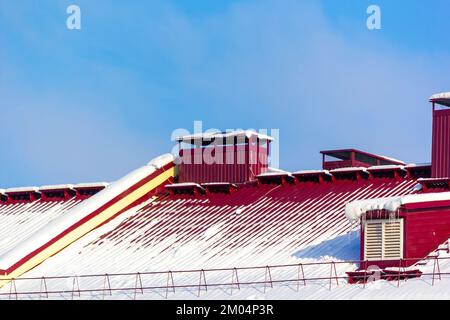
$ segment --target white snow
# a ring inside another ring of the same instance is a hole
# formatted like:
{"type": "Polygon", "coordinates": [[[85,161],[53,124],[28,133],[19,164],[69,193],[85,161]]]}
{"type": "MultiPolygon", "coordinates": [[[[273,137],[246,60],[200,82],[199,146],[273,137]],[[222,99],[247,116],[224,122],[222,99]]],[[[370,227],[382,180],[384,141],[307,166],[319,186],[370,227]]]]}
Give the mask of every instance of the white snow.
{"type": "Polygon", "coordinates": [[[345,167],[343,168],[339,168],[331,170],[330,169],[330,173],[348,172],[353,172],[358,171],[367,172],[367,168],[363,167],[345,167]]]}
{"type": "Polygon", "coordinates": [[[346,204],[345,208],[345,212],[346,216],[350,221],[354,221],[359,220],[362,215],[369,211],[381,210],[385,210],[391,212],[396,212],[402,205],[414,203],[428,202],[446,200],[450,200],[450,192],[442,192],[438,193],[434,193],[412,194],[403,196],[395,197],[390,197],[373,199],[361,200],[353,201],[346,204]]]}
{"type": "Polygon", "coordinates": [[[310,246],[300,250],[294,254],[297,258],[318,260],[337,261],[345,261],[360,260],[360,230],[355,230],[346,234],[331,238],[316,245],[310,246]]]}
{"type": "Polygon", "coordinates": [[[175,159],[171,154],[165,154],[163,158],[159,157],[155,159],[156,165],[151,161],[151,165],[147,165],[137,169],[115,182],[110,184],[103,190],[71,209],[65,212],[31,235],[26,239],[18,244],[9,251],[0,256],[0,269],[5,270],[24,257],[28,254],[44,245],[77,222],[84,218],[88,215],[144,178],[156,171],[155,167],[162,164],[164,158],[167,164],[171,162],[175,159]]]}
{"type": "Polygon", "coordinates": [[[13,193],[30,192],[38,192],[39,190],[39,188],[34,186],[29,186],[31,187],[23,187],[7,188],[5,191],[5,193],[13,193]]]}
{"type": "MultiPolygon", "coordinates": [[[[105,287],[105,277],[78,279],[79,285],[74,287],[73,278],[64,279],[46,280],[49,290],[67,290],[67,293],[50,294],[49,299],[148,299],[223,299],[227,300],[242,299],[329,299],[344,300],[367,299],[377,300],[382,299],[398,300],[409,299],[450,299],[450,293],[448,289],[450,284],[450,260],[444,260],[450,256],[447,252],[439,254],[440,271],[447,274],[442,275],[440,280],[436,275],[434,282],[432,274],[434,266],[434,259],[424,260],[424,265],[401,268],[400,271],[414,270],[418,269],[424,273],[421,278],[398,281],[374,280],[364,284],[350,284],[344,279],[330,281],[328,277],[335,275],[330,270],[330,264],[319,265],[314,263],[341,262],[358,255],[358,232],[354,231],[314,246],[310,246],[296,253],[297,258],[293,258],[291,266],[270,268],[272,283],[263,283],[246,285],[242,282],[268,281],[265,269],[237,269],[240,285],[208,286],[207,290],[199,284],[200,270],[185,271],[182,275],[173,270],[173,279],[176,286],[190,285],[190,287],[178,287],[174,290],[165,288],[169,273],[150,275],[141,274],[140,278],[144,287],[160,287],[153,289],[146,289],[142,292],[136,285],[136,276],[132,274],[128,276],[118,276],[110,275],[108,279],[112,288],[130,288],[123,291],[113,291],[111,296],[108,292],[82,292],[80,297],[69,292],[75,288],[86,289],[94,288],[101,289],[105,287]],[[306,284],[301,280],[303,276],[307,279],[306,284]],[[300,262],[304,267],[299,269],[300,262]]],[[[206,284],[236,283],[236,279],[232,279],[233,270],[209,271],[205,269],[206,284]]],[[[17,292],[30,292],[42,290],[42,280],[37,272],[32,272],[36,280],[16,281],[17,292]]],[[[177,259],[179,255],[184,256],[195,250],[196,243],[172,246],[166,259],[177,259]]],[[[346,276],[345,272],[356,270],[356,265],[349,263],[336,263],[336,276],[346,276]]],[[[0,299],[11,299],[9,285],[0,289],[0,299]]],[[[105,227],[88,235],[91,240],[112,227],[105,227]]],[[[34,299],[45,299],[45,295],[19,295],[19,298],[34,299]]],[[[71,246],[71,250],[77,252],[86,250],[80,242],[71,246]]],[[[67,251],[62,251],[55,259],[64,260],[70,257],[67,251]]],[[[75,270],[71,272],[71,265],[66,263],[66,274],[75,274],[75,270]]],[[[44,262],[44,270],[50,273],[53,269],[44,262]]],[[[247,267],[255,266],[250,259],[246,259],[247,267]]],[[[399,271],[394,267],[386,269],[393,271],[399,271]]]]}
{"type": "Polygon", "coordinates": [[[412,164],[408,164],[404,167],[407,168],[411,168],[420,167],[429,166],[432,164],[430,163],[410,163],[412,164]]]}
{"type": "Polygon", "coordinates": [[[56,190],[72,189],[73,187],[73,185],[71,184],[60,184],[58,185],[46,185],[39,187],[39,191],[56,190]]]}
{"type": "Polygon", "coordinates": [[[106,182],[92,182],[90,183],[81,183],[74,185],[74,188],[91,188],[104,187],[108,186],[108,183],[106,182]]]}
{"type": "Polygon", "coordinates": [[[184,183],[180,183],[168,184],[164,186],[168,188],[186,187],[197,187],[203,189],[200,184],[192,182],[185,182],[184,183]]]}
{"type": "Polygon", "coordinates": [[[35,232],[39,230],[48,223],[66,211],[72,208],[83,201],[82,199],[72,198],[66,201],[57,201],[45,202],[39,201],[9,204],[10,205],[0,204],[0,253],[6,252],[27,238],[35,232]]]}
{"type": "Polygon", "coordinates": [[[169,163],[174,161],[175,159],[173,155],[168,153],[166,153],[154,158],[146,164],[148,165],[146,166],[151,166],[155,168],[155,169],[159,169],[163,167],[169,163]]]}
{"type": "MultiPolygon", "coordinates": [[[[164,198],[151,200],[139,207],[133,208],[99,228],[94,230],[26,274],[26,278],[59,275],[70,275],[179,270],[260,266],[293,263],[293,267],[271,270],[273,280],[298,278],[298,262],[318,262],[351,258],[359,255],[357,233],[342,235],[343,230],[355,230],[358,226],[352,226],[342,216],[343,203],[359,196],[375,196],[383,190],[370,191],[369,187],[360,190],[324,194],[321,198],[306,200],[303,206],[293,206],[291,212],[283,214],[283,219],[278,219],[281,212],[296,201],[280,203],[266,194],[254,202],[246,206],[234,204],[217,204],[217,208],[206,206],[208,199],[193,199],[197,204],[183,208],[185,203],[192,200],[182,198],[173,200],[164,198]],[[167,201],[158,211],[139,212],[141,207],[152,207],[167,201]],[[117,238],[105,236],[112,230],[121,229],[125,236],[117,238]],[[252,222],[260,210],[269,209],[265,218],[258,222],[252,222]],[[296,217],[307,215],[316,218],[307,220],[302,223],[295,223],[296,217]],[[331,216],[340,216],[336,223],[330,224],[331,216]],[[127,221],[142,227],[127,228],[127,221]],[[299,244],[299,239],[308,239],[307,244],[299,244]],[[224,243],[207,240],[224,239],[224,243]],[[236,228],[242,228],[242,232],[232,232],[236,228]],[[160,237],[153,237],[153,233],[161,233],[160,237]],[[335,201],[336,196],[342,200],[335,201]],[[322,229],[320,233],[315,230],[322,229]]],[[[209,287],[207,292],[202,290],[200,299],[291,299],[322,298],[328,295],[332,298],[358,298],[360,291],[340,280],[339,287],[334,284],[332,290],[328,289],[328,280],[311,282],[297,291],[297,282],[275,283],[264,288],[264,284],[242,285],[240,289],[225,287],[209,287]]],[[[191,288],[176,288],[176,293],[169,292],[168,299],[197,299],[198,286],[191,288]]],[[[304,266],[306,278],[329,277],[330,265],[318,266],[304,266]]],[[[264,281],[264,269],[254,270],[239,270],[239,281],[264,281]]],[[[221,283],[231,281],[231,272],[224,270],[217,272],[206,272],[207,283],[221,283]]],[[[123,287],[134,288],[136,281],[136,276],[111,277],[111,286],[116,288],[123,287]]],[[[199,272],[186,273],[174,275],[176,285],[199,283],[199,272]]],[[[160,286],[167,282],[167,272],[157,276],[142,276],[143,286],[160,286]]],[[[136,295],[136,299],[165,299],[165,289],[150,289],[136,295]]],[[[40,291],[41,278],[36,281],[26,280],[16,282],[18,291],[40,291]]],[[[104,277],[80,279],[80,287],[84,289],[104,287],[104,277]]],[[[48,280],[47,285],[53,290],[73,288],[73,278],[66,280],[48,280]]],[[[115,291],[106,299],[132,299],[134,292],[115,291]]],[[[350,263],[336,265],[338,275],[345,275],[345,271],[354,271],[357,267],[350,263]]],[[[102,293],[83,293],[81,299],[102,299],[102,293]]],[[[50,296],[55,299],[70,298],[71,293],[50,296]]],[[[414,182],[406,181],[400,185],[408,191],[414,182]]],[[[8,298],[9,286],[4,286],[0,293],[7,293],[0,298],[8,298]]],[[[35,295],[26,297],[38,299],[43,296],[35,295]]]]}
{"type": "Polygon", "coordinates": [[[392,162],[396,162],[400,164],[405,165],[405,164],[406,163],[401,160],[395,158],[382,155],[376,155],[379,157],[392,162]]]}
{"type": "Polygon", "coordinates": [[[444,99],[450,99],[450,92],[443,92],[441,93],[433,94],[429,99],[430,101],[444,99]]]}
{"type": "Polygon", "coordinates": [[[289,172],[285,171],[283,172],[267,172],[257,175],[257,177],[269,177],[286,176],[291,176],[293,175],[289,172]]]}
{"type": "Polygon", "coordinates": [[[311,174],[322,174],[331,175],[329,171],[327,170],[301,170],[293,173],[293,175],[311,174]]]}
{"type": "Polygon", "coordinates": [[[182,141],[201,140],[199,139],[205,140],[224,139],[232,137],[245,137],[247,138],[256,137],[261,140],[265,140],[272,141],[275,139],[265,134],[259,133],[253,130],[234,130],[236,131],[224,132],[205,132],[193,134],[192,135],[180,136],[176,138],[176,141],[182,141]]]}
{"type": "Polygon", "coordinates": [[[272,172],[275,173],[288,173],[287,171],[280,169],[272,167],[268,167],[266,173],[272,172]]]}
{"type": "Polygon", "coordinates": [[[370,170],[368,171],[373,170],[383,170],[400,169],[404,169],[404,166],[402,165],[379,165],[377,166],[372,166],[366,169],[370,170]]]}
{"type": "Polygon", "coordinates": [[[207,183],[203,183],[200,185],[205,186],[235,186],[236,188],[236,184],[235,184],[228,182],[209,182],[207,183]]]}
{"type": "Polygon", "coordinates": [[[450,179],[447,177],[445,178],[420,178],[416,180],[419,182],[436,182],[448,180],[450,179]]]}
{"type": "Polygon", "coordinates": [[[223,226],[223,223],[219,223],[219,224],[214,225],[208,228],[203,234],[204,238],[207,239],[212,238],[210,237],[214,236],[219,233],[220,228],[223,226]]]}

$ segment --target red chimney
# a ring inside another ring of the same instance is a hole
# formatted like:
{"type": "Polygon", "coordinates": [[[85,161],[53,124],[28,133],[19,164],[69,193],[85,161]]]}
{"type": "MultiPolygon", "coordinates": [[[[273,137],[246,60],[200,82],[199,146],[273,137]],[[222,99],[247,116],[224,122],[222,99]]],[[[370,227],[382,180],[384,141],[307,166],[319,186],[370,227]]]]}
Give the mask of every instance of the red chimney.
{"type": "Polygon", "coordinates": [[[437,94],[430,97],[430,102],[432,103],[433,111],[432,142],[432,178],[439,178],[450,177],[450,92],[437,94]]]}
{"type": "Polygon", "coordinates": [[[240,131],[209,133],[197,134],[179,137],[177,139],[180,149],[177,168],[178,172],[178,182],[182,183],[187,182],[203,183],[218,182],[241,183],[256,179],[256,176],[267,171],[268,167],[269,144],[274,138],[252,131],[238,130],[240,131]]]}

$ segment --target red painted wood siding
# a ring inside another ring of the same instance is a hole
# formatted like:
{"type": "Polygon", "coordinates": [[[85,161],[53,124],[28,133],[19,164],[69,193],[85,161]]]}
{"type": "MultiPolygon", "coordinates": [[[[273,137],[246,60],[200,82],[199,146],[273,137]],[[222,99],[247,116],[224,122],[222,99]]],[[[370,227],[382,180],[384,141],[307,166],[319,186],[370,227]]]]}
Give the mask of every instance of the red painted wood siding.
{"type": "Polygon", "coordinates": [[[184,149],[180,151],[180,157],[183,161],[178,166],[178,182],[194,182],[198,183],[217,182],[228,182],[237,183],[244,182],[255,179],[255,176],[266,171],[268,165],[267,148],[255,145],[238,145],[236,146],[228,146],[221,148],[215,148],[211,147],[191,149],[184,149]]]}
{"type": "MultiPolygon", "coordinates": [[[[421,259],[427,256],[450,238],[450,206],[442,207],[436,207],[432,208],[419,204],[423,208],[408,210],[402,209],[399,216],[404,220],[403,258],[408,260],[402,261],[401,266],[407,266],[412,265],[421,259]]],[[[370,265],[376,265],[381,268],[390,267],[398,267],[401,261],[397,260],[371,261],[366,264],[361,264],[361,269],[365,269],[370,265]]],[[[364,260],[364,235],[362,226],[361,231],[361,260],[364,260]]]]}
{"type": "Polygon", "coordinates": [[[443,210],[410,212],[406,214],[405,221],[406,219],[404,238],[404,246],[405,258],[413,258],[424,257],[436,249],[441,244],[445,242],[450,236],[450,208],[443,210]]]}
{"type": "Polygon", "coordinates": [[[432,133],[433,137],[432,146],[432,177],[438,178],[443,177],[450,177],[450,109],[444,110],[433,110],[433,124],[432,133]]]}

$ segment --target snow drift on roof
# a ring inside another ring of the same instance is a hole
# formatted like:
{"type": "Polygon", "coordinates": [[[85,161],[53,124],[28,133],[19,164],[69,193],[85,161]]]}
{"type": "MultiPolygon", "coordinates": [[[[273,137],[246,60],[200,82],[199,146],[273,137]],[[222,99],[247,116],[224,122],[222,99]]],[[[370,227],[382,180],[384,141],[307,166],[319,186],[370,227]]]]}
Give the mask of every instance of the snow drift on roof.
{"type": "Polygon", "coordinates": [[[298,175],[315,174],[325,174],[330,175],[330,172],[327,170],[301,170],[293,173],[294,175],[298,175]]]}
{"type": "Polygon", "coordinates": [[[367,172],[367,168],[363,167],[342,167],[344,168],[339,168],[331,170],[330,171],[331,173],[346,172],[353,172],[358,171],[367,172]]]}
{"type": "Polygon", "coordinates": [[[39,187],[39,189],[40,191],[55,190],[72,189],[74,186],[71,184],[60,184],[58,185],[46,185],[39,187]]]}
{"type": "Polygon", "coordinates": [[[450,92],[442,92],[444,93],[439,93],[432,95],[429,99],[430,102],[435,102],[438,104],[440,104],[446,106],[450,106],[450,92]]]}
{"type": "Polygon", "coordinates": [[[372,166],[366,169],[370,170],[368,171],[373,170],[383,170],[400,169],[404,169],[404,166],[402,165],[378,165],[376,166],[372,166]]]}
{"type": "Polygon", "coordinates": [[[256,137],[261,140],[265,140],[272,141],[275,139],[265,134],[259,133],[253,130],[235,130],[237,131],[223,132],[206,132],[189,135],[176,137],[176,141],[181,141],[204,140],[208,140],[206,141],[217,139],[224,139],[232,137],[243,137],[247,138],[256,137]]]}
{"type": "Polygon", "coordinates": [[[257,175],[257,177],[268,177],[287,176],[291,176],[291,173],[289,172],[280,170],[280,171],[276,172],[278,171],[271,172],[267,172],[257,175]]]}
{"type": "Polygon", "coordinates": [[[412,163],[407,165],[406,164],[405,168],[409,168],[422,167],[431,166],[431,163],[412,163]]]}
{"type": "Polygon", "coordinates": [[[124,177],[108,185],[105,189],[89,198],[78,205],[60,215],[28,238],[17,245],[9,251],[0,256],[0,269],[6,270],[25,257],[32,252],[43,246],[79,221],[87,217],[93,212],[134,185],[157,170],[156,167],[162,165],[164,158],[167,163],[173,162],[174,157],[170,154],[166,154],[162,157],[155,158],[155,163],[151,162],[151,165],[143,166],[133,171],[124,177]]]}
{"type": "Polygon", "coordinates": [[[434,94],[428,99],[431,101],[437,100],[440,99],[450,99],[450,92],[444,92],[440,93],[434,94]]]}
{"type": "Polygon", "coordinates": [[[74,188],[93,188],[104,187],[108,186],[108,183],[106,182],[94,182],[92,183],[80,183],[75,185],[74,188]]]}
{"type": "Polygon", "coordinates": [[[201,185],[197,183],[191,182],[186,182],[182,183],[178,183],[170,184],[165,185],[166,188],[170,188],[185,187],[197,187],[203,189],[201,185]]]}
{"type": "Polygon", "coordinates": [[[378,157],[382,158],[391,162],[395,162],[404,164],[406,163],[401,160],[395,158],[382,155],[378,155],[378,157]]]}
{"type": "Polygon", "coordinates": [[[38,192],[39,190],[39,188],[37,187],[17,187],[13,188],[9,188],[4,191],[7,193],[13,193],[30,192],[38,192]]]}

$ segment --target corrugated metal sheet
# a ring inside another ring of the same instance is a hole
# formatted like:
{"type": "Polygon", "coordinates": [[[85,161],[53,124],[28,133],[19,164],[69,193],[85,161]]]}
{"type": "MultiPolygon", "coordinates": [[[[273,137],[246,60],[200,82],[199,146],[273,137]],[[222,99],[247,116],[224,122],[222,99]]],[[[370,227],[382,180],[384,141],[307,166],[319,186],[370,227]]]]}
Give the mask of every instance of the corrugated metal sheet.
{"type": "Polygon", "coordinates": [[[83,200],[73,198],[66,201],[37,201],[26,203],[0,204],[0,253],[3,254],[52,220],[82,201],[83,200]]]}
{"type": "Polygon", "coordinates": [[[412,179],[375,179],[373,180],[347,181],[320,184],[312,183],[301,183],[297,185],[262,185],[243,188],[231,194],[215,194],[199,196],[175,195],[161,197],[125,214],[122,221],[115,220],[81,240],[74,246],[65,250],[64,255],[58,255],[48,260],[31,272],[31,275],[68,274],[128,272],[201,268],[233,267],[285,263],[295,261],[292,255],[300,249],[346,233],[357,227],[349,224],[344,214],[344,204],[349,201],[358,199],[384,197],[411,193],[416,181],[412,179]]]}
{"type": "Polygon", "coordinates": [[[433,129],[432,136],[433,134],[432,149],[432,178],[439,178],[450,177],[450,110],[433,110],[433,129]]]}
{"type": "Polygon", "coordinates": [[[236,146],[224,146],[189,149],[184,149],[180,151],[180,158],[183,162],[178,165],[178,176],[179,182],[194,182],[198,183],[217,182],[229,182],[234,183],[245,182],[254,179],[257,175],[266,171],[267,167],[267,149],[263,147],[244,145],[236,146]]]}

